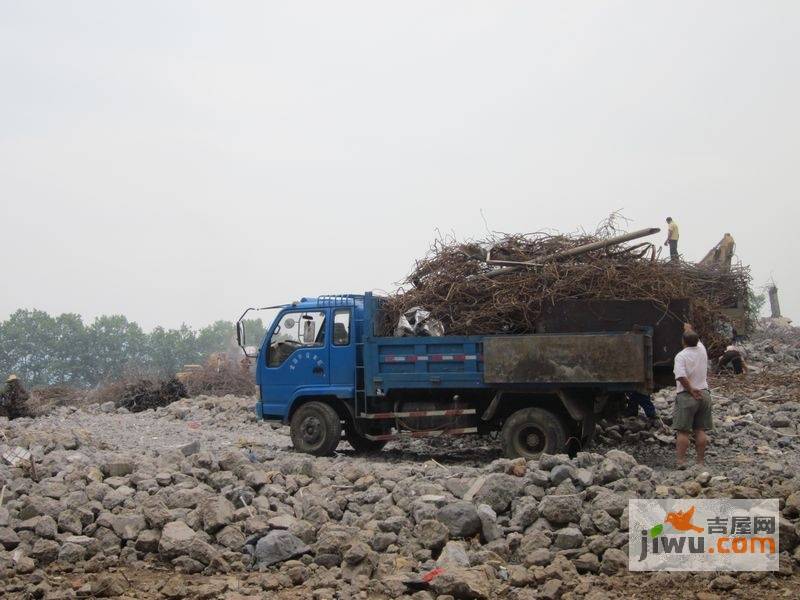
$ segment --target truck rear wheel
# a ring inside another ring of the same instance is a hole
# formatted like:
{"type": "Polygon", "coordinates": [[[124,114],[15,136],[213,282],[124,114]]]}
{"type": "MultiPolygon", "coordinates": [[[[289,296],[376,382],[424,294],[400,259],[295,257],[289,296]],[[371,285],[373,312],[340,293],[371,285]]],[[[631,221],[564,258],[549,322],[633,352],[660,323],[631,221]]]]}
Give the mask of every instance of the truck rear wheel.
{"type": "Polygon", "coordinates": [[[338,445],[341,438],[342,428],[340,418],[331,405],[321,402],[313,401],[299,407],[292,417],[290,424],[290,434],[294,448],[301,452],[318,456],[324,456],[332,454],[338,445]]]}
{"type": "Polygon", "coordinates": [[[534,459],[543,453],[555,454],[564,448],[567,438],[567,432],[563,423],[555,414],[543,409],[531,407],[518,410],[505,421],[501,431],[501,438],[503,450],[506,457],[511,458],[523,457],[527,460],[534,459]]]}

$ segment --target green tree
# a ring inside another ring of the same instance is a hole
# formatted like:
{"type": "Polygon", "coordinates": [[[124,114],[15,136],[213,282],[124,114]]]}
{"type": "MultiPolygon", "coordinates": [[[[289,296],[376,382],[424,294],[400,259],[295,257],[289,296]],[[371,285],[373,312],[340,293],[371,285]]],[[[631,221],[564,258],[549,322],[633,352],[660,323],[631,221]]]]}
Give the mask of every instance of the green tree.
{"type": "Polygon", "coordinates": [[[140,368],[146,366],[147,362],[145,352],[147,344],[147,337],[138,324],[129,321],[122,315],[98,316],[88,329],[88,341],[91,351],[89,363],[87,367],[89,383],[97,383],[104,380],[114,379],[122,374],[126,368],[140,368]]]}
{"type": "Polygon", "coordinates": [[[86,329],[80,315],[72,313],[64,313],[55,318],[53,323],[52,354],[48,367],[48,382],[80,386],[93,382],[89,369],[93,356],[86,329]]]}
{"type": "Polygon", "coordinates": [[[146,352],[148,366],[162,376],[171,375],[181,370],[185,364],[193,364],[202,361],[202,355],[198,350],[195,332],[184,324],[178,329],[166,329],[157,326],[148,336],[146,352]]]}
{"type": "MultiPolygon", "coordinates": [[[[230,321],[219,320],[197,332],[185,324],[175,330],[158,327],[146,334],[140,326],[121,315],[106,315],[97,317],[91,324],[85,324],[79,314],[65,313],[53,318],[44,311],[20,309],[0,324],[0,376],[15,373],[28,385],[65,384],[79,386],[93,385],[139,371],[166,376],[181,370],[185,364],[201,363],[214,352],[226,352],[235,348],[235,327],[230,321]]],[[[248,345],[257,345],[264,336],[264,325],[261,319],[246,320],[248,345]]]]}
{"type": "Polygon", "coordinates": [[[44,385],[49,383],[49,366],[53,353],[54,321],[45,311],[19,309],[4,322],[0,334],[0,362],[5,373],[15,373],[25,381],[35,385],[44,385]]]}
{"type": "Polygon", "coordinates": [[[215,352],[227,351],[230,348],[235,346],[235,328],[232,322],[223,320],[219,320],[201,329],[197,334],[196,340],[197,350],[202,356],[206,357],[215,352]]]}
{"type": "Polygon", "coordinates": [[[253,319],[245,319],[243,322],[246,334],[246,342],[248,346],[254,346],[259,347],[263,340],[265,334],[266,328],[261,318],[257,318],[253,319]]]}

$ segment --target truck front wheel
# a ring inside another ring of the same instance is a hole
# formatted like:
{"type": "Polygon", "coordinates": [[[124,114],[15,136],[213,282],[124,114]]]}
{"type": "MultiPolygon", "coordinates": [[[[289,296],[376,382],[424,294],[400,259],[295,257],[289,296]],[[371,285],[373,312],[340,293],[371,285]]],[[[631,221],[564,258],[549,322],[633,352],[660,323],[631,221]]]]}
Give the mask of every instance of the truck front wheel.
{"type": "Polygon", "coordinates": [[[328,404],[316,401],[312,401],[299,407],[292,417],[290,424],[290,432],[293,445],[295,449],[301,452],[318,456],[324,456],[332,454],[335,450],[341,438],[342,428],[340,418],[334,409],[328,404]]]}
{"type": "Polygon", "coordinates": [[[518,410],[505,421],[501,431],[501,438],[503,450],[506,457],[511,458],[523,457],[527,460],[534,459],[543,453],[556,454],[564,448],[567,440],[567,431],[561,420],[556,415],[546,410],[532,407],[518,410]]]}

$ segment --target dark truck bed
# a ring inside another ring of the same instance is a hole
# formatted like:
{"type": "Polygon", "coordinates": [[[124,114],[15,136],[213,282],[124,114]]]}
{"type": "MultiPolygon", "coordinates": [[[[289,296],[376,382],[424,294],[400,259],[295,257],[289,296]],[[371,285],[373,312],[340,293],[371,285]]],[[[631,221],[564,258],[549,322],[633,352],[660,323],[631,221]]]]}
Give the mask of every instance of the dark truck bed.
{"type": "MultiPolygon", "coordinates": [[[[529,335],[417,337],[366,337],[364,349],[365,384],[368,397],[393,389],[412,388],[443,388],[541,385],[546,386],[569,384],[583,386],[602,386],[607,389],[637,390],[645,392],[672,384],[672,359],[681,348],[682,325],[690,318],[688,300],[672,301],[668,307],[661,307],[649,301],[569,301],[558,303],[545,313],[536,326],[537,333],[529,335]]],[[[367,305],[367,323],[372,319],[367,305]]]]}

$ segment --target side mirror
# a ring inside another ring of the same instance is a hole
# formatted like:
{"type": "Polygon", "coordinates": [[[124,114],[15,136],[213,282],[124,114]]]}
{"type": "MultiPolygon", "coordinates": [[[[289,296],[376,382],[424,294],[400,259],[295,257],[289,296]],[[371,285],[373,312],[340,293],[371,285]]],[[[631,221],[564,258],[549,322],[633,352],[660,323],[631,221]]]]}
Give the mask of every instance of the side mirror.
{"type": "Polygon", "coordinates": [[[303,324],[303,342],[306,344],[312,344],[316,342],[315,322],[312,320],[305,320],[303,324]]]}
{"type": "Polygon", "coordinates": [[[242,321],[238,321],[236,324],[236,328],[237,342],[240,347],[244,348],[246,340],[244,325],[242,321]]]}

